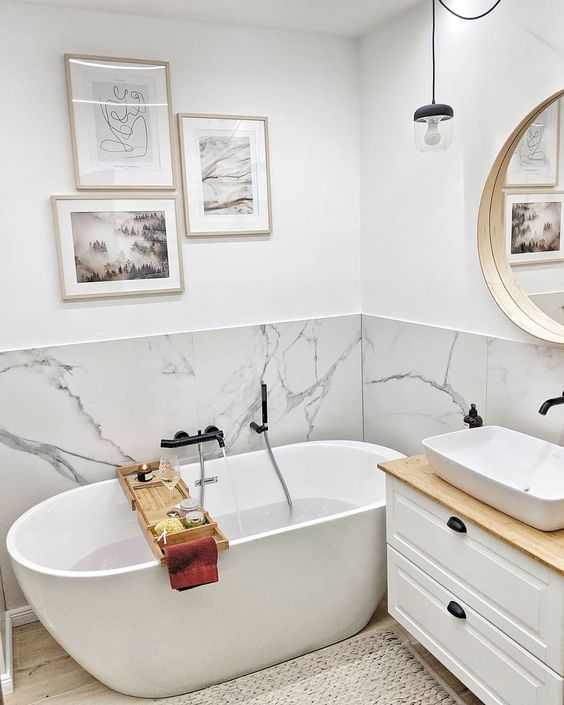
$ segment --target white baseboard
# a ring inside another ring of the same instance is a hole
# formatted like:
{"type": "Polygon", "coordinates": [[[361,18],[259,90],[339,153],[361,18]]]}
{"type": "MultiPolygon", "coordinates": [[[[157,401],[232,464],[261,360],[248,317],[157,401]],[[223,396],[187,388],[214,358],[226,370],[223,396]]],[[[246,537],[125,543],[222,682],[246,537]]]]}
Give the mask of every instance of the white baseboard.
{"type": "Polygon", "coordinates": [[[13,628],[37,621],[39,621],[33,609],[28,605],[21,607],[6,611],[6,618],[10,620],[11,626],[13,628]]]}
{"type": "Polygon", "coordinates": [[[0,674],[0,685],[2,693],[6,695],[13,693],[14,688],[13,671],[13,640],[12,636],[14,627],[21,626],[38,620],[34,611],[29,605],[24,607],[8,610],[5,614],[5,652],[6,672],[0,674]]]}

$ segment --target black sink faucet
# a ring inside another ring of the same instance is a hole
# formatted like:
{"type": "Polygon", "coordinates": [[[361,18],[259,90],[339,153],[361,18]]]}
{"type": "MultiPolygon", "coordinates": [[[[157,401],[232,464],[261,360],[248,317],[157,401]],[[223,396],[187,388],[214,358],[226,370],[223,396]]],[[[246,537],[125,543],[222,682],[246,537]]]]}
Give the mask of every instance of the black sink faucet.
{"type": "Polygon", "coordinates": [[[554,406],[560,405],[564,404],[564,390],[562,396],[546,400],[540,407],[539,412],[542,416],[546,415],[550,408],[554,406]]]}
{"type": "Polygon", "coordinates": [[[161,448],[177,448],[204,443],[212,441],[216,441],[222,449],[225,447],[224,436],[224,432],[215,426],[210,424],[204,431],[204,434],[200,429],[197,434],[191,435],[185,431],[179,431],[175,434],[173,439],[161,439],[161,448]]]}

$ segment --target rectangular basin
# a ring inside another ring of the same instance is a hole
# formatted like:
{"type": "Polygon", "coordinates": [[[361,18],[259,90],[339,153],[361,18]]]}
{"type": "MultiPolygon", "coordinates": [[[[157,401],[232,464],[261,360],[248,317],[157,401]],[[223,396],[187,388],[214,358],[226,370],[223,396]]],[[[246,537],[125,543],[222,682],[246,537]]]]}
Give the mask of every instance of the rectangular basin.
{"type": "Polygon", "coordinates": [[[468,429],[424,439],[423,444],[428,462],[439,477],[485,503],[535,528],[545,531],[564,529],[564,448],[528,435],[497,426],[485,426],[477,429],[468,429]]]}

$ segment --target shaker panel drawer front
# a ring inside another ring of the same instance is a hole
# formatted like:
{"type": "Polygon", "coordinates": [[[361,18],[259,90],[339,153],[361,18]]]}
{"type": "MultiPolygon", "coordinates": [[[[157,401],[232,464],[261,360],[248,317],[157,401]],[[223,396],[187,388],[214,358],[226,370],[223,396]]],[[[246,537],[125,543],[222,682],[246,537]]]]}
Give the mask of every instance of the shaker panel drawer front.
{"type": "Polygon", "coordinates": [[[488,705],[562,705],[564,696],[564,680],[491,624],[457,596],[446,589],[395,550],[388,547],[389,610],[391,615],[413,635],[480,698],[488,705]]]}
{"type": "Polygon", "coordinates": [[[483,616],[560,674],[563,675],[564,645],[562,625],[564,621],[563,581],[561,576],[460,517],[454,516],[447,508],[396,480],[387,478],[387,527],[388,543],[443,585],[456,593],[483,616]]]}

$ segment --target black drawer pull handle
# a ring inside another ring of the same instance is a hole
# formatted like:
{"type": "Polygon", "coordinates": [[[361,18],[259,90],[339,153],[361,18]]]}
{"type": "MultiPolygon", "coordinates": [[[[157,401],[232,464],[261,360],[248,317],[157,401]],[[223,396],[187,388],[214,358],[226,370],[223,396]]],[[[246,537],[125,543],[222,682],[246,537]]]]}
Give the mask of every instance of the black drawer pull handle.
{"type": "Polygon", "coordinates": [[[455,617],[459,619],[466,619],[466,614],[464,610],[457,602],[451,601],[447,607],[448,612],[455,617]]]}
{"type": "Polygon", "coordinates": [[[447,526],[454,531],[460,533],[467,533],[467,529],[466,526],[462,520],[452,515],[447,522],[447,526]]]}

